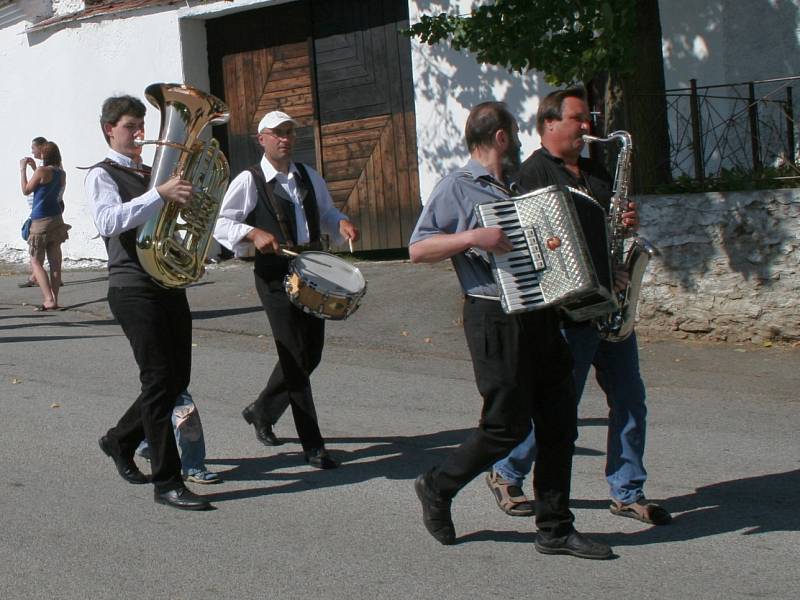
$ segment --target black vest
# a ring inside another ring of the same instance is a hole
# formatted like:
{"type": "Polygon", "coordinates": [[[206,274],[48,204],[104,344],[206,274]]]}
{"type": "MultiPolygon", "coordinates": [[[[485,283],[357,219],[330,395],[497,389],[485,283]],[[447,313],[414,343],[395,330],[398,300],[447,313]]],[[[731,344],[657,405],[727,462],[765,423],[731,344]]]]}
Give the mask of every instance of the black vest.
{"type": "MultiPolygon", "coordinates": [[[[109,287],[159,287],[141,267],[136,252],[136,227],[111,238],[103,237],[108,255],[109,287]]],[[[123,204],[145,193],[149,183],[149,168],[142,169],[148,171],[142,174],[109,160],[105,160],[93,166],[105,170],[116,184],[123,204]]]]}
{"type": "MultiPolygon", "coordinates": [[[[294,205],[281,185],[276,185],[275,180],[267,182],[259,163],[248,168],[254,179],[258,195],[255,207],[245,220],[247,224],[268,232],[277,237],[281,245],[297,245],[297,225],[294,205]]],[[[300,163],[294,163],[300,176],[296,182],[308,225],[310,242],[306,248],[320,248],[320,220],[318,206],[312,182],[304,165],[300,163]]],[[[257,252],[255,259],[255,272],[265,280],[283,278],[288,272],[289,258],[283,255],[265,254],[257,252]]]]}

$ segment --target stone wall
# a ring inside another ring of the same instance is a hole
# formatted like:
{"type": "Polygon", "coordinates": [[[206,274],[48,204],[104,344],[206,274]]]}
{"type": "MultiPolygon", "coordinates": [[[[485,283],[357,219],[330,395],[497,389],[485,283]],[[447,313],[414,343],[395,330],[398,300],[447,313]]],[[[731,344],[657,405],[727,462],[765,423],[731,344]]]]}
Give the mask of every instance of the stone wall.
{"type": "Polygon", "coordinates": [[[800,188],[751,192],[728,192],[666,196],[640,196],[641,235],[651,241],[660,251],[660,256],[650,262],[642,287],[637,328],[640,333],[660,334],[669,332],[680,337],[715,340],[763,342],[767,340],[800,341],[800,315],[798,311],[800,292],[800,188]]]}

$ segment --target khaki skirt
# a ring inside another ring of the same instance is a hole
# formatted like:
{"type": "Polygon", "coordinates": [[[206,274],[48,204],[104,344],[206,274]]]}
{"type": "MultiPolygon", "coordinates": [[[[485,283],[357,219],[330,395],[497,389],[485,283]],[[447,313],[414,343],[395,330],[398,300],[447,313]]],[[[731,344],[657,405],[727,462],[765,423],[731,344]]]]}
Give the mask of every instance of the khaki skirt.
{"type": "Polygon", "coordinates": [[[32,220],[28,240],[29,252],[30,256],[36,256],[40,261],[44,259],[48,246],[59,245],[68,239],[68,230],[72,227],[64,223],[61,215],[32,220]]]}

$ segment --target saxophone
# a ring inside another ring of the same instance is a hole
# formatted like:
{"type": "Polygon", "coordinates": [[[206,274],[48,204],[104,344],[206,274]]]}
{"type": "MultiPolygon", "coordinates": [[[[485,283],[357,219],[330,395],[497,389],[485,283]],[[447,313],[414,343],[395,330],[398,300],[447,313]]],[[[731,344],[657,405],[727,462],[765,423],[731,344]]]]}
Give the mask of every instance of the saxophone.
{"type": "Polygon", "coordinates": [[[229,170],[228,163],[215,138],[203,143],[197,137],[208,124],[217,125],[227,122],[229,115],[227,106],[216,97],[184,84],[156,83],[146,87],[145,96],[161,113],[159,140],[141,140],[138,144],[157,144],[149,187],[154,188],[176,175],[191,182],[193,187],[193,196],[186,206],[166,201],[161,210],[138,229],[136,243],[138,258],[144,270],[163,287],[180,288],[194,282],[202,277],[213,230],[228,182],[229,170]]]}
{"type": "Polygon", "coordinates": [[[649,260],[658,254],[658,250],[647,240],[638,236],[631,239],[627,252],[625,252],[625,242],[631,235],[629,228],[623,224],[622,217],[629,203],[631,163],[633,145],[631,137],[627,131],[614,131],[605,138],[584,135],[583,140],[590,143],[595,142],[604,143],[619,139],[621,146],[617,162],[608,218],[609,242],[609,249],[612,271],[623,270],[628,273],[629,279],[625,288],[617,293],[618,309],[606,316],[595,320],[595,324],[601,337],[607,341],[619,342],[628,338],[633,331],[642,279],[649,260]]]}

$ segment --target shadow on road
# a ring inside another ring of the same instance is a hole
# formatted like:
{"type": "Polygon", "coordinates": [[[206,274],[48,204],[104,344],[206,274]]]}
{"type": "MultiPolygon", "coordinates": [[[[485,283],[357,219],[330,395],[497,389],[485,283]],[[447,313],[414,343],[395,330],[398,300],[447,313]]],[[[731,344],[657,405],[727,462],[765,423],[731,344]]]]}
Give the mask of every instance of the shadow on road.
{"type": "Polygon", "coordinates": [[[259,306],[239,308],[192,311],[192,320],[200,320],[217,318],[261,312],[265,309],[260,305],[259,306]]]}
{"type": "MultiPolygon", "coordinates": [[[[313,469],[302,473],[279,473],[283,469],[304,465],[302,451],[285,452],[276,447],[276,453],[270,456],[226,459],[207,459],[208,465],[233,467],[222,474],[226,481],[270,481],[278,484],[273,486],[224,492],[209,495],[208,499],[216,502],[276,494],[291,493],[315,488],[341,486],[382,478],[411,480],[423,472],[442,462],[451,449],[465,440],[474,429],[467,428],[414,436],[368,437],[342,437],[326,438],[326,444],[334,457],[341,462],[341,467],[334,471],[321,472],[313,469]],[[348,451],[335,448],[340,444],[364,444],[364,448],[348,451]]],[[[596,456],[603,453],[591,449],[577,448],[576,454],[596,456]]],[[[299,443],[297,439],[284,438],[287,443],[299,443]]],[[[590,425],[605,419],[592,419],[590,425]]]]}
{"type": "MultiPolygon", "coordinates": [[[[800,531],[800,516],[797,511],[796,500],[800,495],[800,469],[786,472],[751,477],[721,482],[698,488],[694,493],[665,499],[664,504],[674,515],[673,524],[662,527],[654,527],[632,534],[619,533],[603,536],[605,541],[615,546],[639,545],[690,540],[743,530],[741,535],[750,535],[781,531],[800,531]]],[[[607,509],[607,502],[601,502],[597,507],[607,509]]]]}
{"type": "MultiPolygon", "coordinates": [[[[471,432],[472,428],[445,431],[417,436],[328,438],[328,446],[341,465],[338,470],[280,473],[282,469],[303,465],[302,452],[277,452],[271,456],[210,460],[209,464],[233,467],[223,474],[226,481],[266,481],[275,485],[208,494],[208,499],[216,502],[360,483],[381,478],[410,480],[443,460],[452,447],[462,442],[471,432]],[[366,444],[361,448],[349,451],[335,449],[336,444],[366,444]]],[[[743,530],[743,536],[779,531],[800,531],[800,516],[795,505],[796,498],[800,497],[800,470],[784,472],[725,481],[697,488],[694,493],[663,499],[663,505],[675,516],[670,526],[651,527],[632,533],[599,533],[591,534],[614,546],[633,546],[690,540],[743,530]]],[[[460,541],[532,542],[530,533],[513,531],[514,524],[510,523],[510,531],[485,530],[468,533],[460,541]]],[[[608,510],[609,500],[572,499],[572,508],[608,510]]],[[[585,420],[584,425],[601,425],[604,419],[585,420]]],[[[578,448],[576,454],[603,454],[578,448]]],[[[487,503],[487,511],[495,509],[491,503],[487,503]]]]}

